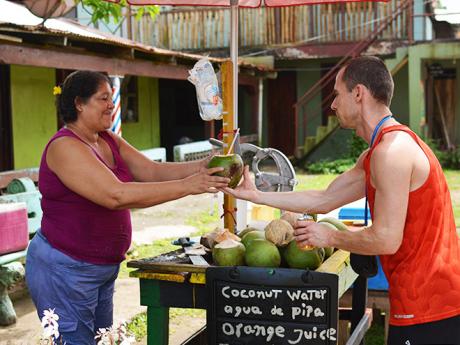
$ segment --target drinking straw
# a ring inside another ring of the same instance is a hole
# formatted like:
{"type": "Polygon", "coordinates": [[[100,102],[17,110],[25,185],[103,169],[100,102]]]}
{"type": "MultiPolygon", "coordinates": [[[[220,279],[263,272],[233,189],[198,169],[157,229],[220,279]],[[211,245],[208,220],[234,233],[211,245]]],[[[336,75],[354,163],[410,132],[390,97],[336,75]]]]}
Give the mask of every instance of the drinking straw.
{"type": "Polygon", "coordinates": [[[236,132],[235,133],[234,137],[232,141],[229,149],[227,153],[228,154],[230,154],[232,151],[234,145],[239,134],[240,128],[237,128],[236,132]]]}

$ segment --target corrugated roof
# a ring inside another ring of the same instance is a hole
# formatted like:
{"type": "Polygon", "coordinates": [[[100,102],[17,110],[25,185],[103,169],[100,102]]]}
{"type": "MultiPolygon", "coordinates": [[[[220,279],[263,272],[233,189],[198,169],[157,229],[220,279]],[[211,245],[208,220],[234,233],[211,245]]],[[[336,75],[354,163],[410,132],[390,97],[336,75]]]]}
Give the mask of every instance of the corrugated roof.
{"type": "MultiPolygon", "coordinates": [[[[67,18],[49,19],[44,22],[42,18],[38,17],[31,13],[28,9],[21,5],[4,0],[0,0],[0,28],[4,28],[19,29],[33,33],[48,33],[57,36],[64,36],[84,41],[99,42],[123,47],[132,48],[150,54],[174,57],[196,61],[204,57],[203,55],[184,53],[150,46],[84,26],[76,21],[67,18]]],[[[240,62],[239,65],[263,71],[267,71],[266,67],[249,64],[240,62]]],[[[208,57],[211,62],[222,62],[226,59],[208,57]]]]}

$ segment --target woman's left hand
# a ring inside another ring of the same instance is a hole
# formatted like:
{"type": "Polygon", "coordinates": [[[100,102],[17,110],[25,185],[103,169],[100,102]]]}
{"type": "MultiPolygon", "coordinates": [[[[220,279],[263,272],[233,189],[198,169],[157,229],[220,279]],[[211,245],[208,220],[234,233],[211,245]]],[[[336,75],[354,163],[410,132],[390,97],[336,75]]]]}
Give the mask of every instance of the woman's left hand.
{"type": "Polygon", "coordinates": [[[208,156],[200,161],[199,160],[199,165],[198,172],[202,172],[207,171],[208,167],[208,165],[210,161],[213,157],[215,154],[214,155],[213,153],[208,156]]]}

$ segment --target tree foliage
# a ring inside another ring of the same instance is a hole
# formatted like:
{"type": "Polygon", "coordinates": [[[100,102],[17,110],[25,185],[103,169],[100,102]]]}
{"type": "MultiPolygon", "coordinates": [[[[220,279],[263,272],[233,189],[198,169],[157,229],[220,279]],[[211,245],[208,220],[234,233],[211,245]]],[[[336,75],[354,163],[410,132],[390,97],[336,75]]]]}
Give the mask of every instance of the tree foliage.
{"type": "Polygon", "coordinates": [[[113,2],[108,2],[100,0],[76,0],[77,3],[81,3],[83,7],[87,12],[91,14],[91,22],[95,23],[98,21],[102,21],[108,24],[112,19],[115,23],[119,23],[123,17],[123,8],[130,8],[131,12],[133,13],[136,20],[140,20],[144,14],[148,14],[152,19],[159,13],[159,6],[129,6],[126,0],[121,0],[117,3],[113,2]]]}

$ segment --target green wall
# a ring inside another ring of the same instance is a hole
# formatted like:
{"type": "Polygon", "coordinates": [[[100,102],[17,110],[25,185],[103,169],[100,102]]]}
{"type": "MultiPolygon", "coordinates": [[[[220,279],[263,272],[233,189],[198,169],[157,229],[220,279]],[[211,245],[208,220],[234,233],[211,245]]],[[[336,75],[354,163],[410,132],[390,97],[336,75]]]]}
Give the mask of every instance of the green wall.
{"type": "Polygon", "coordinates": [[[409,80],[408,76],[409,70],[407,64],[402,68],[393,76],[395,88],[394,89],[394,93],[392,101],[390,108],[396,119],[403,124],[409,125],[409,101],[408,103],[409,95],[409,80]]]}
{"type": "Polygon", "coordinates": [[[160,129],[159,106],[159,98],[158,79],[143,77],[138,77],[138,109],[139,113],[138,122],[122,123],[122,136],[132,145],[138,149],[147,149],[160,146],[160,129]]]}
{"type": "Polygon", "coordinates": [[[11,65],[11,94],[12,116],[13,147],[14,153],[14,169],[38,167],[43,149],[50,138],[57,131],[57,119],[56,110],[54,104],[54,97],[52,91],[55,84],[55,70],[48,68],[41,68],[25,66],[11,65]]]}
{"type": "MultiPolygon", "coordinates": [[[[299,69],[297,73],[297,99],[300,99],[321,77],[321,71],[320,69],[322,60],[316,60],[306,61],[298,65],[299,69]]],[[[308,104],[306,108],[307,116],[307,133],[303,134],[302,121],[303,120],[299,119],[298,137],[300,138],[308,136],[314,136],[316,133],[316,128],[320,125],[322,120],[321,109],[321,93],[318,93],[308,104]]]]}

